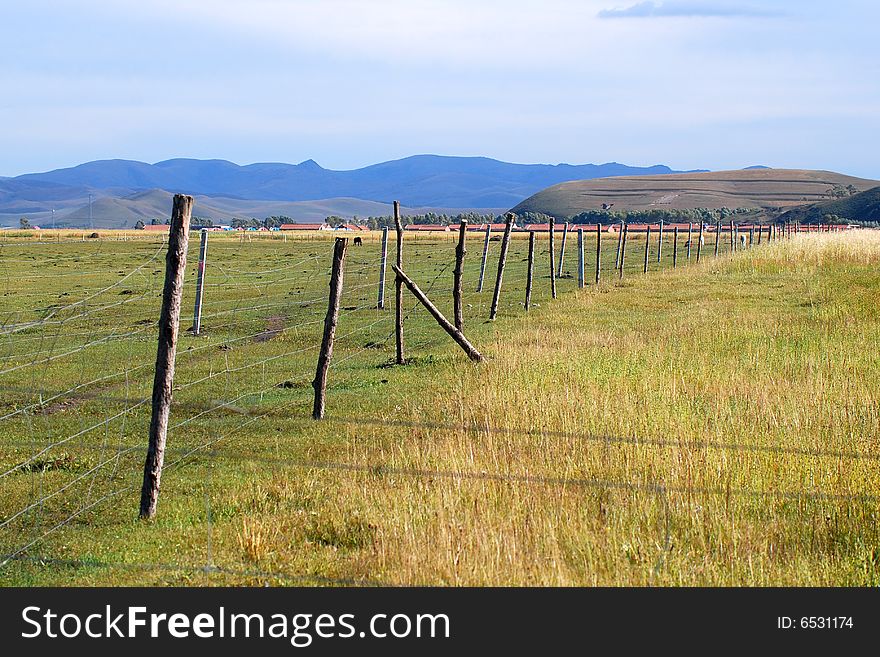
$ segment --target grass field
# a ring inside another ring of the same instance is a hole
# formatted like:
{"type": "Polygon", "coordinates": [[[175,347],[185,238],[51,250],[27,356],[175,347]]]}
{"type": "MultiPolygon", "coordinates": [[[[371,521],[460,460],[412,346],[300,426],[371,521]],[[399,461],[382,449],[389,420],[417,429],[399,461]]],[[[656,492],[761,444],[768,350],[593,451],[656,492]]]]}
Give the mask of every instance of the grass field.
{"type": "MultiPolygon", "coordinates": [[[[523,311],[526,240],[513,240],[498,322],[486,323],[499,244],[493,243],[484,292],[475,293],[481,238],[472,236],[465,268],[465,332],[489,360],[474,366],[407,295],[405,332],[409,365],[393,368],[391,275],[385,312],[377,310],[378,254],[376,235],[349,250],[337,349],[331,370],[327,421],[310,421],[311,387],[326,299],[332,241],[322,236],[287,243],[277,236],[211,237],[202,336],[181,336],[169,442],[157,521],[137,520],[164,259],[161,238],[40,241],[5,233],[0,244],[0,272],[4,273],[0,360],[0,583],[7,585],[177,584],[706,585],[880,585],[880,401],[878,395],[880,235],[863,232],[806,236],[715,259],[707,247],[703,262],[672,269],[670,241],[647,277],[641,274],[645,238],[631,235],[625,278],[612,275],[616,238],[603,240],[604,283],[577,290],[575,240],[570,236],[559,300],[549,300],[546,241],[541,242],[532,312],[523,311]]],[[[445,237],[407,235],[404,268],[449,314],[454,243],[445,237]]],[[[190,325],[198,240],[191,241],[182,329],[190,325]]],[[[590,234],[586,248],[589,280],[596,244],[590,234]]]]}

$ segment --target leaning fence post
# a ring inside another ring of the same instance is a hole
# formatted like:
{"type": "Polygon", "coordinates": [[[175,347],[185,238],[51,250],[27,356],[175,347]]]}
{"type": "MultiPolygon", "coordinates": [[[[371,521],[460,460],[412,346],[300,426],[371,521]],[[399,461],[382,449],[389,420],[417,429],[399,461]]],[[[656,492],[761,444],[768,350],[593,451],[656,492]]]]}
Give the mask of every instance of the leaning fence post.
{"type": "Polygon", "coordinates": [[[561,278],[563,273],[563,267],[566,247],[567,241],[567,237],[569,230],[569,222],[565,222],[564,227],[560,250],[557,276],[561,278]]]}
{"type": "Polygon", "coordinates": [[[385,288],[388,250],[388,227],[384,227],[382,231],[381,246],[380,268],[378,297],[377,308],[381,310],[385,308],[385,288]]]}
{"type": "MultiPolygon", "coordinates": [[[[395,280],[395,319],[396,351],[396,364],[401,365],[405,364],[403,338],[403,313],[402,309],[403,295],[403,281],[398,275],[395,280]]],[[[395,223],[396,237],[396,264],[398,269],[402,269],[403,228],[400,216],[400,205],[398,200],[393,201],[393,214],[395,223]]]]}
{"type": "Polygon", "coordinates": [[[501,245],[496,280],[490,312],[490,321],[496,318],[502,283],[507,254],[514,215],[513,213],[507,213],[504,232],[501,245]]]}
{"type": "Polygon", "coordinates": [[[484,283],[484,277],[487,261],[491,229],[491,223],[487,223],[484,240],[479,278],[477,288],[477,293],[482,292],[484,283]]]}
{"type": "Polygon", "coordinates": [[[343,281],[344,265],[347,243],[347,238],[337,237],[334,244],[333,258],[328,307],[324,323],[324,328],[315,377],[312,383],[315,392],[312,418],[318,420],[324,418],[327,378],[330,361],[332,357],[335,336],[338,320],[343,281]]]}
{"type": "Polygon", "coordinates": [[[549,252],[551,288],[551,295],[552,299],[557,299],[556,285],[555,262],[555,219],[550,221],[549,238],[549,252]]]}
{"type": "Polygon", "coordinates": [[[442,314],[419,287],[398,267],[391,266],[397,275],[405,284],[410,291],[417,299],[429,312],[440,325],[465,352],[472,361],[479,363],[485,360],[480,353],[467,339],[462,332],[453,326],[442,314]]]}
{"type": "Polygon", "coordinates": [[[625,252],[628,235],[628,223],[624,222],[623,224],[622,239],[620,252],[619,273],[619,279],[623,279],[624,275],[625,257],[625,252]]]}
{"type": "Polygon", "coordinates": [[[583,288],[585,286],[584,257],[583,228],[578,228],[577,238],[578,260],[578,284],[579,288],[583,288]]]}
{"type": "Polygon", "coordinates": [[[601,270],[601,253],[602,231],[602,224],[597,222],[597,239],[596,256],[595,279],[595,284],[598,286],[600,282],[601,270]]]}
{"type": "Polygon", "coordinates": [[[196,294],[195,299],[193,326],[192,331],[194,335],[200,335],[201,316],[204,288],[205,278],[206,256],[208,240],[208,231],[203,228],[200,232],[200,247],[197,274],[196,294]]]}
{"type": "Polygon", "coordinates": [[[648,270],[649,248],[650,244],[650,240],[651,228],[649,223],[646,228],[646,243],[644,255],[644,262],[643,273],[647,274],[648,270]]]}
{"type": "Polygon", "coordinates": [[[524,307],[527,312],[530,309],[534,270],[535,233],[533,231],[529,231],[529,241],[528,254],[527,275],[525,299],[524,307]]]}
{"type": "Polygon", "coordinates": [[[678,226],[674,226],[673,243],[673,253],[672,257],[673,263],[673,268],[676,268],[677,264],[678,240],[678,226]]]}
{"type": "Polygon", "coordinates": [[[145,463],[140,506],[140,518],[151,519],[156,513],[164,456],[173,385],[177,341],[190,225],[194,197],[179,194],[174,196],[166,259],[166,266],[162,302],[159,321],[159,331],[152,397],[152,410],[149,432],[148,450],[145,463]]]}
{"type": "Polygon", "coordinates": [[[460,223],[459,232],[458,243],[456,247],[456,262],[453,274],[453,286],[454,320],[455,326],[460,332],[463,328],[462,280],[463,270],[463,264],[466,253],[466,241],[467,219],[462,219],[460,223]]]}
{"type": "Polygon", "coordinates": [[[657,258],[657,262],[659,263],[661,262],[663,242],[664,222],[661,218],[659,225],[658,249],[657,258]]]}

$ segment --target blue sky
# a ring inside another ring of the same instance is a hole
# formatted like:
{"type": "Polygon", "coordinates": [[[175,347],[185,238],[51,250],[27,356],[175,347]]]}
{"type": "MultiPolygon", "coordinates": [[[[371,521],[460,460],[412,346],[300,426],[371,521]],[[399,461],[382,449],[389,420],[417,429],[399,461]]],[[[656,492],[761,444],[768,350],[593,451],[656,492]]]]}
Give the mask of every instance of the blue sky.
{"type": "Polygon", "coordinates": [[[174,157],[221,158],[241,163],[314,159],[327,168],[346,169],[413,154],[482,155],[515,162],[575,163],[617,161],[637,165],[666,164],[678,168],[738,168],[759,163],[779,167],[825,168],[880,179],[880,50],[876,36],[880,4],[872,1],[626,0],[187,0],[34,0],[3,4],[0,23],[0,175],[9,176],[107,158],[127,158],[153,162],[174,157]]]}

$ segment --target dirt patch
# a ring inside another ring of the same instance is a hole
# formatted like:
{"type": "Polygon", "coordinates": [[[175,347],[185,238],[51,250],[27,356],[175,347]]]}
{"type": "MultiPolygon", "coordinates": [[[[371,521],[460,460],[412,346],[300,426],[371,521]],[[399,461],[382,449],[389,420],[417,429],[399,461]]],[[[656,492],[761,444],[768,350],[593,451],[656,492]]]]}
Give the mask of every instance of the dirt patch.
{"type": "Polygon", "coordinates": [[[266,328],[254,337],[254,342],[266,342],[278,336],[284,329],[284,319],[280,316],[272,316],[267,319],[266,328]]]}

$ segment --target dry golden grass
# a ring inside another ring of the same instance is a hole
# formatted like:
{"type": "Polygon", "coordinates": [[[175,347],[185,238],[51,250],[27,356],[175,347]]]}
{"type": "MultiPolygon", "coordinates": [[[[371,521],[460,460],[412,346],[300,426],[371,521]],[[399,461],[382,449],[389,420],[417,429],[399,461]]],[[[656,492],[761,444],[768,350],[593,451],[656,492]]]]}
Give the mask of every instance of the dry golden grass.
{"type": "MultiPolygon", "coordinates": [[[[308,507],[339,535],[348,521],[372,527],[371,540],[324,542],[339,552],[331,558],[315,555],[324,573],[402,583],[536,585],[802,585],[876,584],[880,579],[878,519],[880,424],[877,293],[880,289],[880,235],[864,232],[850,235],[807,236],[714,263],[664,273],[602,292],[582,292],[499,332],[483,368],[458,363],[421,386],[386,419],[446,423],[464,428],[339,425],[338,445],[318,459],[384,468],[360,473],[280,468],[275,476],[301,482],[282,496],[282,505],[301,506],[302,490],[318,490],[308,507]]],[[[287,556],[309,541],[308,526],[287,516],[287,556]]],[[[281,546],[270,566],[291,565],[281,546]]]]}

